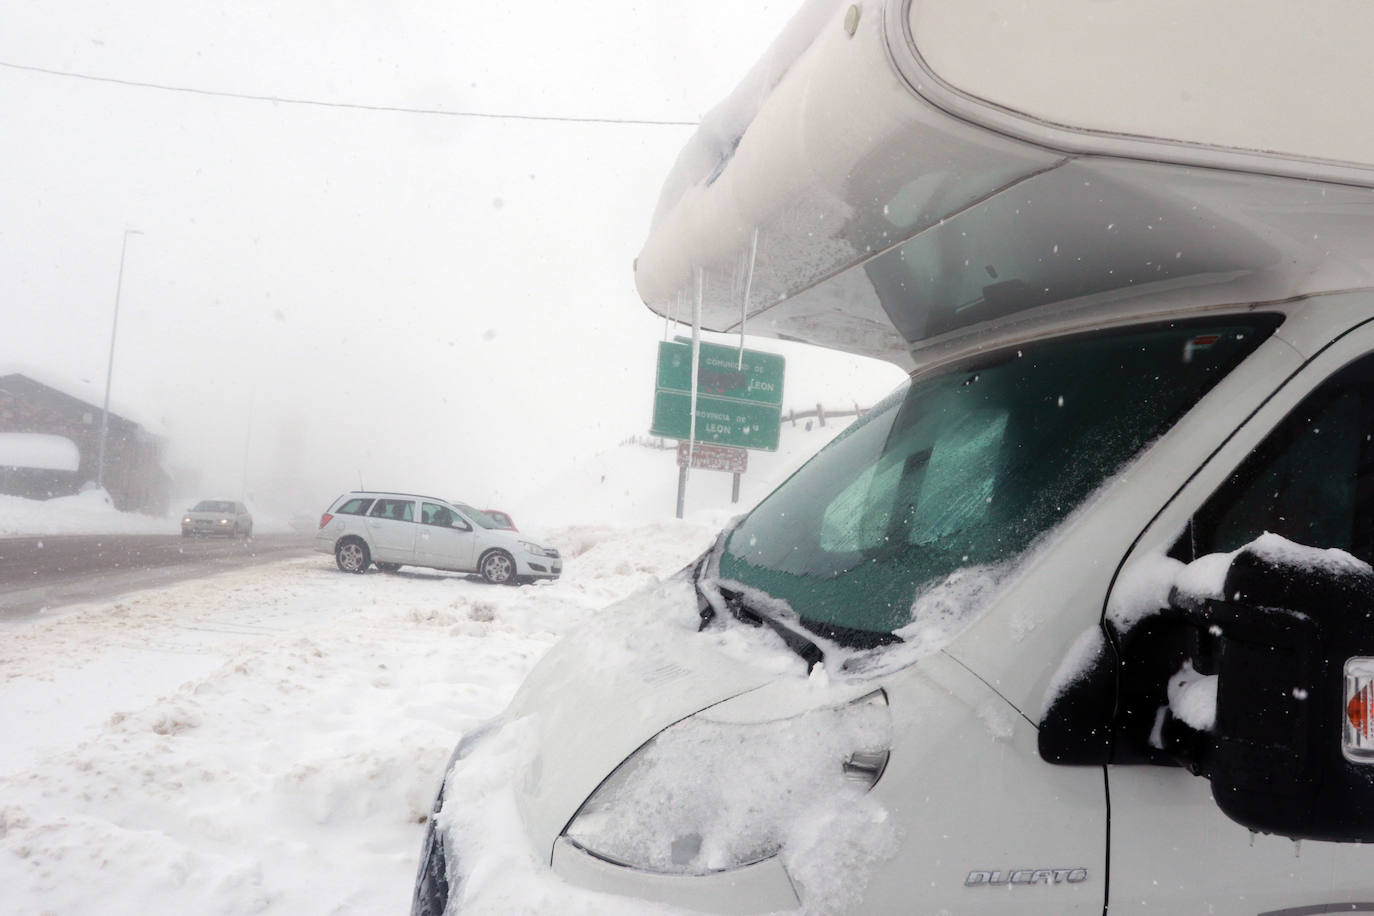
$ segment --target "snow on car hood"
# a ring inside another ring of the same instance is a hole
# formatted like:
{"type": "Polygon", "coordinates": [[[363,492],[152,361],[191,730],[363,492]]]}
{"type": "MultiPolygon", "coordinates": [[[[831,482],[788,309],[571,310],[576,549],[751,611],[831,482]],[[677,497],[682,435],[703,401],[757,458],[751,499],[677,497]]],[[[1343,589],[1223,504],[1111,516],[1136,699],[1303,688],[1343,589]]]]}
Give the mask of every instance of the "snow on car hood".
{"type": "Polygon", "coordinates": [[[697,599],[691,582],[684,574],[608,609],[595,624],[576,632],[554,647],[528,676],[504,716],[507,722],[523,721],[522,728],[532,732],[512,776],[515,800],[535,849],[545,855],[580,806],[610,772],[641,745],[668,726],[703,709],[783,677],[807,678],[806,665],[769,630],[741,626],[698,633],[697,599]]]}

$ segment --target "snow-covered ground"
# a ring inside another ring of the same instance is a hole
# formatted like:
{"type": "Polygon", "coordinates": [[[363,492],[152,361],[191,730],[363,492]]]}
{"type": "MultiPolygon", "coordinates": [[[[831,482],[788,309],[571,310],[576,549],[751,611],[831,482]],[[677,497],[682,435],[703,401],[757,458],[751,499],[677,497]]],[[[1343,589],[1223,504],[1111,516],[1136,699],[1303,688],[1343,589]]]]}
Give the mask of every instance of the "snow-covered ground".
{"type": "Polygon", "coordinates": [[[0,895],[0,910],[16,913],[401,913],[407,910],[424,824],[445,761],[460,733],[501,710],[524,675],[556,639],[619,598],[681,568],[708,545],[715,532],[710,526],[672,521],[629,528],[590,526],[553,532],[568,554],[566,577],[554,584],[501,589],[443,574],[344,576],[325,555],[235,572],[60,613],[48,620],[5,626],[0,658],[0,895]]]}
{"type": "MultiPolygon", "coordinates": [[[[723,523],[749,506],[848,423],[785,427],[779,453],[753,456],[740,505],[729,503],[729,474],[693,472],[685,522],[672,519],[677,476],[674,453],[626,443],[551,481],[541,505],[556,526],[540,526],[566,557],[564,577],[555,583],[500,589],[459,576],[406,568],[400,575],[344,576],[325,555],[280,562],[0,625],[0,911],[20,913],[401,913],[407,910],[426,818],[446,759],[460,734],[503,709],[526,673],[561,635],[598,617],[610,604],[681,569],[707,547],[723,523]]],[[[75,534],[77,510],[94,496],[71,499],[49,522],[75,534]]],[[[88,505],[96,532],[109,507],[88,505]]],[[[0,518],[14,526],[15,506],[6,500],[0,518]]],[[[41,533],[39,514],[20,526],[41,533]]]]}
{"type": "MultiPolygon", "coordinates": [[[[700,554],[730,517],[747,510],[852,420],[784,423],[777,453],[751,452],[739,503],[730,503],[731,475],[694,470],[688,486],[685,521],[674,520],[678,474],[675,452],[628,441],[576,467],[553,468],[525,500],[508,503],[522,529],[549,538],[565,555],[565,577],[552,584],[499,589],[459,576],[407,568],[399,575],[344,576],[325,554],[238,571],[0,625],[0,913],[397,913],[406,912],[425,824],[444,765],[459,735],[503,709],[525,675],[562,634],[597,618],[616,601],[677,571],[700,554]]],[[[158,518],[114,511],[101,491],[43,502],[0,496],[0,534],[176,533],[178,516],[158,518]]],[[[872,404],[894,382],[890,373],[862,379],[819,369],[838,357],[807,352],[794,358],[797,380],[816,376],[815,391],[793,385],[804,407],[844,389],[872,404]]],[[[290,527],[253,507],[257,532],[290,527]]]]}

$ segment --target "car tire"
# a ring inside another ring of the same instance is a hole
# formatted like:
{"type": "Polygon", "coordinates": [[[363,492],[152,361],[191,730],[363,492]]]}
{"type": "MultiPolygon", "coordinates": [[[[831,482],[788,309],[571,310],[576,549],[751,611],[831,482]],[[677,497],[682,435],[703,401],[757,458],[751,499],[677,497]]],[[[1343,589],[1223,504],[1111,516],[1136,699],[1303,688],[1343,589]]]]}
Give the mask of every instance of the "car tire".
{"type": "Polygon", "coordinates": [[[246,528],[243,533],[243,537],[246,541],[252,538],[253,528],[251,522],[246,528]]]}
{"type": "Polygon", "coordinates": [[[348,537],[340,540],[336,545],[335,553],[337,566],[341,571],[356,574],[364,574],[371,564],[370,552],[365,542],[355,537],[348,537]]]}
{"type": "Polygon", "coordinates": [[[510,554],[502,550],[495,549],[484,554],[479,562],[478,569],[479,573],[486,582],[497,585],[506,584],[516,584],[518,578],[515,561],[510,554]]]}
{"type": "Polygon", "coordinates": [[[402,564],[394,563],[386,563],[378,562],[374,565],[382,572],[387,573],[394,573],[398,571],[402,564]]]}

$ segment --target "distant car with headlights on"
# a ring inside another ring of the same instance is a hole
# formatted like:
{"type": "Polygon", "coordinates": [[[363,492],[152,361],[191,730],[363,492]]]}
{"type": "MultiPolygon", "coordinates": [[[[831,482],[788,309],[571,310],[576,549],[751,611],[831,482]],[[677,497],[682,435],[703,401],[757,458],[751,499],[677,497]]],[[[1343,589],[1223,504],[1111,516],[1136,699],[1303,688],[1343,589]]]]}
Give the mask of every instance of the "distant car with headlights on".
{"type": "Polygon", "coordinates": [[[340,571],[363,574],[373,564],[386,573],[406,565],[477,574],[491,584],[515,584],[522,581],[559,578],[563,568],[559,551],[501,528],[496,522],[472,507],[421,495],[375,491],[353,491],[340,496],[322,516],[313,544],[317,551],[334,554],[340,571]]]}
{"type": "Polygon", "coordinates": [[[186,511],[181,521],[181,533],[183,537],[220,535],[237,538],[248,538],[252,536],[253,516],[242,502],[227,500],[202,500],[186,511]]]}

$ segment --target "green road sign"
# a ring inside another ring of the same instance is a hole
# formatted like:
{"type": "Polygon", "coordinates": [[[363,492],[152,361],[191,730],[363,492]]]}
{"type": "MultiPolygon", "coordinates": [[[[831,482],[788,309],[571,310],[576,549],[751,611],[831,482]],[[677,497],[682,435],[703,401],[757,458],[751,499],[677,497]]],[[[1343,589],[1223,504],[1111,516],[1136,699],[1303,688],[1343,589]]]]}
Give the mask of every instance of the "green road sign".
{"type": "MultiPolygon", "coordinates": [[[[698,384],[699,396],[719,396],[781,407],[782,401],[785,358],[776,354],[745,350],[742,367],[737,348],[702,342],[700,348],[698,384]]],[[[663,342],[659,344],[657,389],[691,392],[691,343],[680,340],[672,342],[663,342]]]]}
{"type": "MultiPolygon", "coordinates": [[[[762,450],[776,450],[778,446],[785,360],[779,355],[746,350],[741,368],[738,349],[719,345],[702,343],[700,349],[695,437],[697,441],[762,450]]],[[[689,343],[665,342],[659,344],[657,380],[651,434],[669,438],[688,439],[691,429],[691,348],[689,343]]]]}
{"type": "MultiPolygon", "coordinates": [[[[780,410],[766,406],[698,395],[695,436],[698,441],[762,450],[777,450],[779,438],[780,410]]],[[[659,390],[655,395],[651,434],[669,438],[688,439],[690,425],[690,394],[659,390]]]]}

